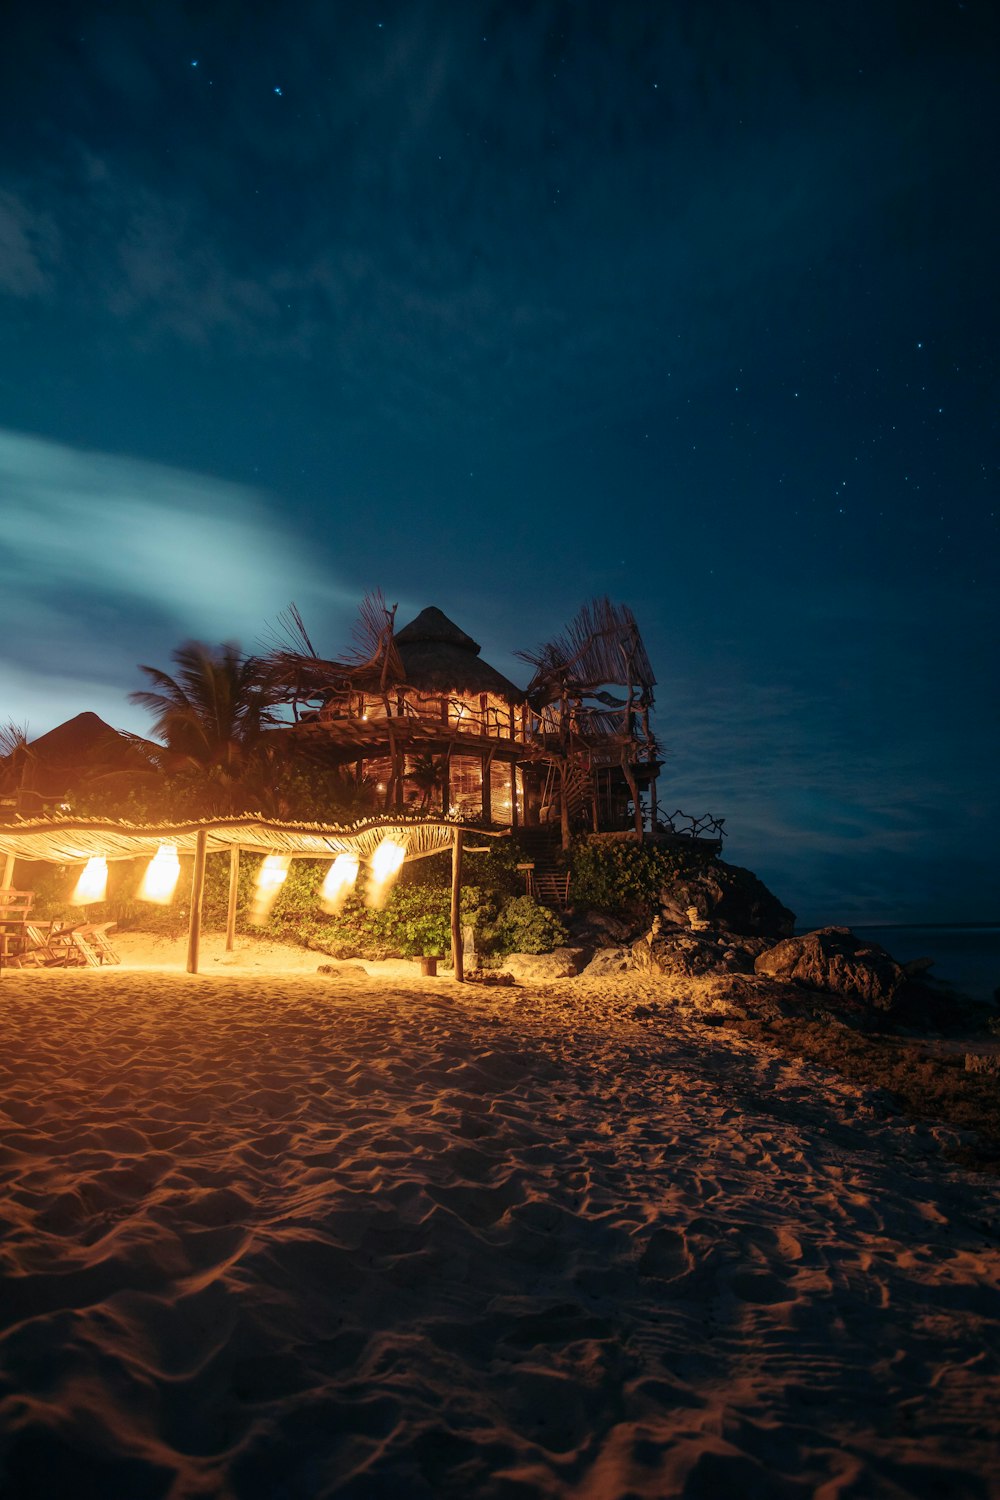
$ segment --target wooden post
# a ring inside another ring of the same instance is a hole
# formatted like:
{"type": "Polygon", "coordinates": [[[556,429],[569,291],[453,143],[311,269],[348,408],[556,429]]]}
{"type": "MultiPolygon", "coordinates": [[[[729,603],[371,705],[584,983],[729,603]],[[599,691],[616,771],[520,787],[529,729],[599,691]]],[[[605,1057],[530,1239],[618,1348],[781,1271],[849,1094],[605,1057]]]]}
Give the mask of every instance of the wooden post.
{"type": "Polygon", "coordinates": [[[493,752],[491,751],[481,756],[482,777],[481,798],[482,816],[485,823],[492,823],[492,799],[491,768],[493,752]]]}
{"type": "Polygon", "coordinates": [[[462,829],[455,828],[453,842],[451,905],[451,932],[455,982],[464,982],[463,951],[460,906],[462,862],[462,829]]]}
{"type": "Polygon", "coordinates": [[[559,778],[560,798],[561,847],[564,851],[568,851],[571,845],[570,814],[567,780],[569,765],[568,756],[563,757],[559,778]]]}
{"type": "Polygon", "coordinates": [[[230,869],[225,952],[232,952],[234,948],[236,916],[240,855],[240,848],[238,844],[233,844],[230,849],[230,869]]]}
{"type": "Polygon", "coordinates": [[[6,890],[13,888],[13,879],[15,863],[15,857],[12,853],[8,853],[5,857],[2,879],[0,882],[0,889],[6,890]]]}
{"type": "Polygon", "coordinates": [[[512,759],[510,764],[511,786],[511,824],[512,832],[516,834],[519,826],[518,801],[518,787],[517,783],[518,769],[517,762],[512,759]]]}
{"type": "Polygon", "coordinates": [[[187,962],[187,972],[195,975],[198,971],[198,965],[206,857],[207,833],[203,827],[197,832],[191,891],[191,907],[189,921],[189,932],[187,962]]]}

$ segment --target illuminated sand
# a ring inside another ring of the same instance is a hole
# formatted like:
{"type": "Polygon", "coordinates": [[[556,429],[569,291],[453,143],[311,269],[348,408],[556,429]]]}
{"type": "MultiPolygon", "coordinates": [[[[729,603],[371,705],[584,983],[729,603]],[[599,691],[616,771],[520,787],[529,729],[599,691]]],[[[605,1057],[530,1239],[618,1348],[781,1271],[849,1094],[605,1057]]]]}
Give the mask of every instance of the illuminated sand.
{"type": "MultiPolygon", "coordinates": [[[[3,974],[0,1118],[0,1490],[5,1496],[148,1497],[489,1496],[986,1496],[997,1492],[1000,1308],[996,1193],[988,1181],[945,1166],[927,1129],[875,1120],[856,1089],[689,1018],[635,1022],[634,1004],[664,991],[648,980],[567,981],[542,991],[492,990],[398,977],[326,979],[295,972],[226,972],[209,942],[205,977],[123,971],[3,974]]],[[[281,951],[243,947],[241,966],[281,961],[281,951]]],[[[284,962],[314,969],[317,957],[293,953],[284,962]]],[[[131,940],[133,960],[164,958],[131,940]]]]}

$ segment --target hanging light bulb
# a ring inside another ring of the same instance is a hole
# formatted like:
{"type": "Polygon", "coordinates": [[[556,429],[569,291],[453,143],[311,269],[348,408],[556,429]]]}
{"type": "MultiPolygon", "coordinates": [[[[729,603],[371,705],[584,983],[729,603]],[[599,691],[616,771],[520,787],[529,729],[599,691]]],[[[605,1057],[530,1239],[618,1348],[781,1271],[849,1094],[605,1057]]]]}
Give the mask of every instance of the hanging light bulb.
{"type": "Polygon", "coordinates": [[[406,856],[406,847],[387,837],[378,845],[371,858],[371,873],[366,894],[366,903],[372,906],[379,907],[383,905],[388,893],[388,888],[401,868],[406,856]]]}
{"type": "Polygon", "coordinates": [[[267,855],[263,861],[257,876],[255,894],[250,916],[251,924],[258,926],[265,925],[282,886],[287,877],[291,856],[283,855],[267,855]]]}
{"type": "Polygon", "coordinates": [[[156,854],[149,862],[138,892],[138,899],[157,904],[166,905],[172,901],[180,874],[180,864],[176,846],[165,844],[161,844],[156,854]]]}
{"type": "Polygon", "coordinates": [[[70,899],[70,905],[87,905],[103,901],[106,895],[108,875],[107,859],[102,856],[92,856],[88,860],[79,877],[70,899]]]}
{"type": "Polygon", "coordinates": [[[341,852],[332,863],[324,880],[320,895],[323,909],[332,914],[337,911],[356,882],[359,869],[359,861],[354,855],[341,852]]]}

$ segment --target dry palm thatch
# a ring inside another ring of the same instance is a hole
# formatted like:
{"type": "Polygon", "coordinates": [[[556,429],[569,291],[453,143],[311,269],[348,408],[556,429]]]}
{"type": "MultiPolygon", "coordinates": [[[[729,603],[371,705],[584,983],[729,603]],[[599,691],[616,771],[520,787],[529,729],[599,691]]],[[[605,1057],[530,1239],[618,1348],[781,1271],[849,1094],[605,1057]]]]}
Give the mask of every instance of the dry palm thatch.
{"type": "Polygon", "coordinates": [[[567,697],[597,696],[599,689],[608,684],[623,686],[647,703],[651,703],[655,678],[635,618],[627,605],[615,605],[607,597],[595,599],[584,605],[563,633],[532,652],[520,651],[516,654],[536,669],[527,692],[541,705],[567,697]]]}
{"type": "Polygon", "coordinates": [[[353,631],[354,649],[339,660],[321,658],[315,650],[295,604],[282,614],[272,635],[272,646],[256,663],[259,679],[268,702],[273,705],[290,703],[297,715],[299,705],[321,703],[335,695],[358,691],[383,693],[406,676],[395,642],[394,624],[397,605],[387,606],[380,590],[364,596],[353,631]]]}
{"type": "Polygon", "coordinates": [[[395,639],[405,672],[405,680],[410,686],[429,693],[489,694],[513,704],[524,702],[525,692],[481,658],[479,644],[435,606],[429,606],[398,632],[395,639]]]}

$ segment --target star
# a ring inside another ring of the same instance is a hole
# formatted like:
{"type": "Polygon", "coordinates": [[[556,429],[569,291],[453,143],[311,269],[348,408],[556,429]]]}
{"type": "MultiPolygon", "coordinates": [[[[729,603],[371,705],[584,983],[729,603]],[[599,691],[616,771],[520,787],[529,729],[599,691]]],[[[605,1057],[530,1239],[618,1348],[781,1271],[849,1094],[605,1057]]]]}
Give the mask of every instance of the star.
{"type": "Polygon", "coordinates": [[[275,86],[273,89],[273,93],[279,97],[283,96],[283,91],[281,87],[275,86]]]}

